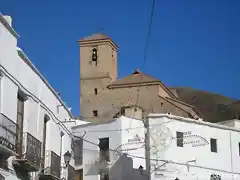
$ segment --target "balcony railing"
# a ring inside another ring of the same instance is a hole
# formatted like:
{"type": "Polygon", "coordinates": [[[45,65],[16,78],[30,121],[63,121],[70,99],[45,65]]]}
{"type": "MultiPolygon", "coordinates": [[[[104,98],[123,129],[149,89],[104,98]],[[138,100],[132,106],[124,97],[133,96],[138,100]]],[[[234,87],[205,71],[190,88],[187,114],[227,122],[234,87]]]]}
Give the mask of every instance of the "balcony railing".
{"type": "Polygon", "coordinates": [[[16,123],[15,123],[5,116],[6,115],[0,114],[0,153],[2,153],[8,156],[15,155],[16,155],[16,133],[17,127],[16,123]]]}
{"type": "Polygon", "coordinates": [[[39,167],[40,169],[41,157],[41,147],[42,143],[29,133],[24,133],[23,136],[22,155],[20,155],[17,159],[21,167],[22,168],[29,172],[34,171],[38,171],[39,167]]]}
{"type": "Polygon", "coordinates": [[[0,180],[5,180],[5,177],[4,176],[0,174],[0,180]]]}
{"type": "Polygon", "coordinates": [[[112,166],[117,161],[119,157],[119,153],[117,151],[116,153],[111,151],[105,151],[107,156],[104,156],[104,154],[99,152],[99,150],[95,150],[97,151],[92,151],[89,160],[84,165],[85,171],[86,169],[86,174],[84,175],[100,175],[101,172],[107,173],[112,166]]]}
{"type": "Polygon", "coordinates": [[[68,176],[67,180],[75,180],[76,179],[75,174],[75,169],[70,165],[68,165],[68,176]]]}
{"type": "Polygon", "coordinates": [[[43,174],[40,175],[40,179],[42,180],[49,179],[60,179],[61,169],[61,160],[60,156],[55,153],[52,151],[46,151],[45,156],[45,166],[43,174]]]}

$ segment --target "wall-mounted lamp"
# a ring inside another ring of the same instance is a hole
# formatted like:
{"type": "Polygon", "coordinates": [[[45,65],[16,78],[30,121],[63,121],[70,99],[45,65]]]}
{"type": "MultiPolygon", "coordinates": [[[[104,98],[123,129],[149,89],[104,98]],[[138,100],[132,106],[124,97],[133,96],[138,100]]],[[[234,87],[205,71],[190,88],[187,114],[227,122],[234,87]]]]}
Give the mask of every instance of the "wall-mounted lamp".
{"type": "Polygon", "coordinates": [[[175,180],[179,180],[178,176],[177,178],[176,176],[175,180]]]}
{"type": "Polygon", "coordinates": [[[141,165],[139,166],[139,170],[142,176],[143,173],[143,166],[141,165]]]}
{"type": "Polygon", "coordinates": [[[64,161],[66,166],[64,167],[67,168],[68,167],[71,157],[72,156],[70,152],[68,150],[64,155],[64,161]]]}

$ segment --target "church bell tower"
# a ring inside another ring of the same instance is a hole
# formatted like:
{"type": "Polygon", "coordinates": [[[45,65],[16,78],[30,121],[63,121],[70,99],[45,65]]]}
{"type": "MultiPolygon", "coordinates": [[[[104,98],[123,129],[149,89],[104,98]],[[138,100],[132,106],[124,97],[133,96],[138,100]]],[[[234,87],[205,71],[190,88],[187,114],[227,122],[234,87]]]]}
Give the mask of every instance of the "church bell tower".
{"type": "Polygon", "coordinates": [[[118,47],[111,38],[101,33],[97,33],[85,38],[79,39],[80,51],[80,108],[81,114],[86,114],[82,111],[84,110],[84,105],[83,103],[85,99],[91,100],[92,97],[96,98],[99,93],[107,89],[107,85],[112,82],[117,80],[117,55],[118,47]]]}

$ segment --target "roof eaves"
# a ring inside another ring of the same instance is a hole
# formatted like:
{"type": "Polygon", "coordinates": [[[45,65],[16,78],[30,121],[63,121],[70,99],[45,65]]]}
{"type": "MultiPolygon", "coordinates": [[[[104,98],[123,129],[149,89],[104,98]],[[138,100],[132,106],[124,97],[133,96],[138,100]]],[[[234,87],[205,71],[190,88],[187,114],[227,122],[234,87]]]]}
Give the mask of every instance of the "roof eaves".
{"type": "Polygon", "coordinates": [[[124,86],[129,86],[142,85],[140,86],[147,85],[152,85],[150,84],[157,85],[161,83],[158,81],[145,81],[147,82],[142,82],[128,83],[124,83],[114,84],[114,83],[107,86],[110,88],[124,86]]]}
{"type": "Polygon", "coordinates": [[[63,106],[68,113],[71,118],[73,117],[73,116],[69,109],[68,108],[59,96],[58,94],[52,87],[39,71],[33,64],[24,52],[19,48],[18,47],[17,51],[22,60],[24,60],[25,63],[35,72],[46,85],[50,90],[63,106]]]}
{"type": "Polygon", "coordinates": [[[172,99],[160,96],[158,96],[158,97],[163,99],[167,101],[169,103],[178,108],[187,113],[190,113],[188,111],[180,107],[174,103],[169,100],[173,100],[172,99]]]}
{"type": "Polygon", "coordinates": [[[167,117],[167,118],[181,121],[189,123],[193,123],[201,125],[205,125],[211,127],[217,128],[225,130],[229,130],[237,132],[240,132],[240,130],[234,127],[229,127],[225,125],[222,125],[218,124],[205,121],[201,121],[189,118],[186,118],[178,116],[173,115],[161,114],[150,114],[149,113],[148,118],[156,118],[167,117]]]}
{"type": "Polygon", "coordinates": [[[111,120],[105,121],[94,122],[90,122],[85,124],[82,124],[71,127],[71,129],[75,129],[80,128],[91,126],[105,124],[109,124],[116,121],[118,118],[112,118],[111,120]]]}
{"type": "Polygon", "coordinates": [[[19,38],[20,36],[18,34],[9,24],[2,14],[0,12],[0,22],[3,24],[6,29],[8,29],[8,30],[15,38],[19,38]]]}
{"type": "Polygon", "coordinates": [[[173,99],[166,97],[166,99],[171,100],[184,105],[189,107],[193,109],[195,110],[193,111],[196,111],[198,115],[201,115],[199,116],[204,117],[202,113],[194,106],[186,103],[182,101],[175,99],[173,99]]]}

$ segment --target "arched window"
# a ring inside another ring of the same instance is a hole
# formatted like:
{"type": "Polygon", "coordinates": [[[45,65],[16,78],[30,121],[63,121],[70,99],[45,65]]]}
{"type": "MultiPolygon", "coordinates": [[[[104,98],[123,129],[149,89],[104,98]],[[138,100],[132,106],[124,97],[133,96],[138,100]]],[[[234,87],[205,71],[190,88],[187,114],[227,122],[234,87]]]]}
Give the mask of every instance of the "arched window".
{"type": "Polygon", "coordinates": [[[97,67],[98,53],[97,48],[93,48],[92,53],[92,62],[93,60],[96,64],[97,67]]]}

